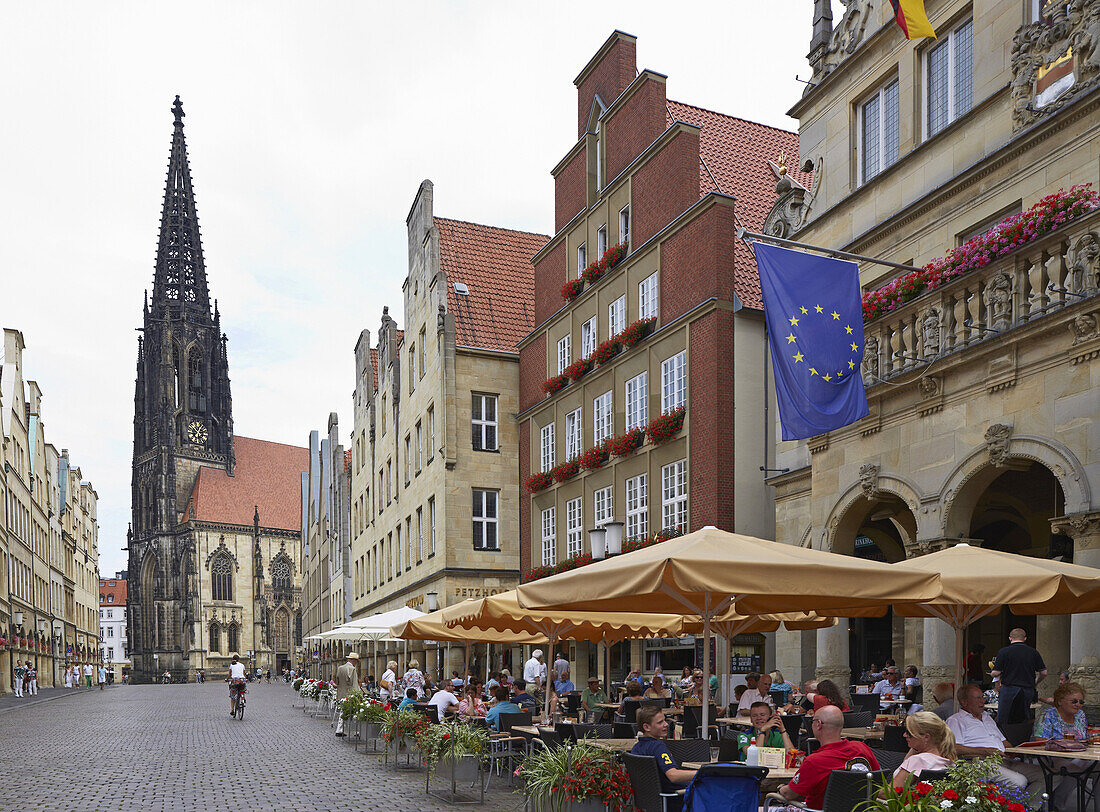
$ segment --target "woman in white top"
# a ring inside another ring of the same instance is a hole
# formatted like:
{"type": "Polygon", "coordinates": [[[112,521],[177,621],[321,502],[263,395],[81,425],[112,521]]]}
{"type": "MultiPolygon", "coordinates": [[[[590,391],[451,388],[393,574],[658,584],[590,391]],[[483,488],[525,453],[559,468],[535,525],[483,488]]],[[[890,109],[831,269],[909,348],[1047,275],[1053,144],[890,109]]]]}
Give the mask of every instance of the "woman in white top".
{"type": "Polygon", "coordinates": [[[382,701],[385,702],[395,695],[397,677],[396,672],[398,665],[397,661],[390,660],[387,664],[387,668],[381,677],[379,694],[382,701]]]}
{"type": "Polygon", "coordinates": [[[419,662],[416,658],[409,661],[409,667],[403,677],[403,686],[406,690],[409,688],[417,688],[417,699],[423,699],[425,695],[424,689],[426,682],[424,675],[419,669],[419,662]]]}
{"type": "Polygon", "coordinates": [[[893,786],[904,787],[911,776],[918,778],[922,770],[946,770],[956,759],[955,740],[953,734],[944,721],[936,714],[926,711],[922,711],[906,716],[904,736],[910,748],[905,758],[893,775],[893,786]]]}
{"type": "Polygon", "coordinates": [[[65,671],[65,688],[72,688],[72,674],[71,670],[67,669],[65,671]]]}

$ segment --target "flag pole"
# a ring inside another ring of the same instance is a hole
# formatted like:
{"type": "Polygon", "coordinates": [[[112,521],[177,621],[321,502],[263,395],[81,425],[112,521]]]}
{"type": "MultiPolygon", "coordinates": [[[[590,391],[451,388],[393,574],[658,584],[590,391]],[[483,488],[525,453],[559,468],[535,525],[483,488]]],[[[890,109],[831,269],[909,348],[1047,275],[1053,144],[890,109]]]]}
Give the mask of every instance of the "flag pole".
{"type": "Polygon", "coordinates": [[[873,263],[908,271],[919,271],[924,269],[918,267],[852,253],[818,246],[754,232],[750,232],[743,228],[738,228],[737,237],[748,244],[759,241],[776,245],[782,247],[795,248],[823,253],[828,256],[856,261],[873,263]]]}

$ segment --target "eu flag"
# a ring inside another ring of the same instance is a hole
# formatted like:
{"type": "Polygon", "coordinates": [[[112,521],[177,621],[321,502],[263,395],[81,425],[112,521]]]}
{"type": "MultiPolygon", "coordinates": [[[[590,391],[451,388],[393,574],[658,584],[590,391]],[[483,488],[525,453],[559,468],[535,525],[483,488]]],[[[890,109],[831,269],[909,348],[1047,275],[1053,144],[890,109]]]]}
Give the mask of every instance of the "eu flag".
{"type": "Polygon", "coordinates": [[[861,372],[864,339],[858,267],[855,263],[755,242],[754,246],[760,278],[783,440],[802,439],[846,426],[869,414],[861,372]]]}

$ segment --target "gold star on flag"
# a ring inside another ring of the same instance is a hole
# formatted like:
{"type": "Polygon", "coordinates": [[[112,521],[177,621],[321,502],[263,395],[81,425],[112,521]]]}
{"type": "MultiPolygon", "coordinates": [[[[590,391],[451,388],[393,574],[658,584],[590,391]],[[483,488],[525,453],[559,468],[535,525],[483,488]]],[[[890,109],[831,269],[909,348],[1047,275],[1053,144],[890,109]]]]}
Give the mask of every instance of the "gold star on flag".
{"type": "Polygon", "coordinates": [[[793,343],[796,339],[795,335],[792,333],[786,337],[788,343],[793,343]]]}
{"type": "Polygon", "coordinates": [[[818,373],[815,369],[811,367],[809,371],[810,371],[811,375],[818,375],[818,373]]]}
{"type": "Polygon", "coordinates": [[[823,375],[823,379],[828,382],[829,381],[831,381],[832,377],[830,374],[823,375]]]}
{"type": "Polygon", "coordinates": [[[843,376],[843,370],[837,372],[837,377],[839,378],[843,376]]]}
{"type": "Polygon", "coordinates": [[[798,325],[798,321],[797,317],[792,316],[789,321],[792,326],[796,326],[798,325]]]}
{"type": "Polygon", "coordinates": [[[796,363],[804,361],[804,356],[801,352],[797,352],[792,358],[796,363]]]}
{"type": "Polygon", "coordinates": [[[803,307],[800,307],[800,310],[802,314],[807,314],[808,312],[807,308],[803,307]]]}
{"type": "Polygon", "coordinates": [[[847,334],[852,334],[854,329],[850,326],[846,326],[845,329],[847,334]]]}
{"type": "Polygon", "coordinates": [[[840,319],[840,315],[835,311],[834,310],[831,314],[831,315],[834,320],[838,320],[840,319]]]}
{"type": "Polygon", "coordinates": [[[854,369],[855,365],[855,361],[850,360],[848,363],[849,369],[854,369]]]}
{"type": "Polygon", "coordinates": [[[853,352],[857,351],[857,347],[855,343],[853,343],[850,345],[853,352]]]}
{"type": "Polygon", "coordinates": [[[819,305],[815,305],[814,309],[816,313],[821,313],[823,312],[823,308],[819,305]]]}

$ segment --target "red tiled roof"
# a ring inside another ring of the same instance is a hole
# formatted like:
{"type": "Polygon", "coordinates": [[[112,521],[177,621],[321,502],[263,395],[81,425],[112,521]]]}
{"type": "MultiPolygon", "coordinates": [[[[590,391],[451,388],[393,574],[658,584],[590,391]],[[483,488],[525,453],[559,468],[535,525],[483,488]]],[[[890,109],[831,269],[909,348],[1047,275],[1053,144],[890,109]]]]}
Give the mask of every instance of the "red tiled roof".
{"type": "Polygon", "coordinates": [[[112,579],[103,579],[100,588],[100,604],[114,606],[121,605],[125,605],[127,601],[127,584],[126,580],[112,579]],[[114,601],[108,601],[108,595],[113,595],[114,601]],[[116,586],[111,586],[109,582],[114,582],[116,586]]]}
{"type": "Polygon", "coordinates": [[[516,345],[534,327],[534,272],[530,258],[549,240],[548,236],[436,217],[434,222],[440,233],[441,265],[448,281],[447,308],[455,317],[457,345],[517,353],[516,345]],[[456,294],[454,287],[455,282],[466,284],[469,295],[456,294]]]}
{"type": "Polygon", "coordinates": [[[350,473],[352,465],[352,449],[345,450],[344,459],[344,469],[346,473],[350,473]]]}
{"type": "Polygon", "coordinates": [[[239,436],[234,436],[235,466],[233,477],[221,469],[201,467],[189,501],[187,519],[252,527],[254,511],[258,506],[261,527],[299,531],[301,527],[301,472],[308,471],[309,451],[304,448],[239,436]]]}
{"type": "MultiPolygon", "coordinates": [[[[379,362],[379,351],[377,347],[369,349],[373,375],[373,388],[376,392],[378,388],[379,362]]],[[[397,330],[397,346],[399,348],[403,344],[404,330],[397,330]]]]}
{"type": "MultiPolygon", "coordinates": [[[[798,134],[676,101],[668,100],[668,123],[678,120],[700,127],[700,197],[715,190],[737,198],[736,215],[749,231],[760,231],[776,198],[775,187],[777,179],[769,164],[785,154],[791,177],[809,189],[812,184],[812,173],[803,173],[798,169],[799,147],[798,134]]],[[[744,305],[756,308],[762,307],[758,275],[752,253],[739,244],[735,252],[736,290],[744,305]]]]}

